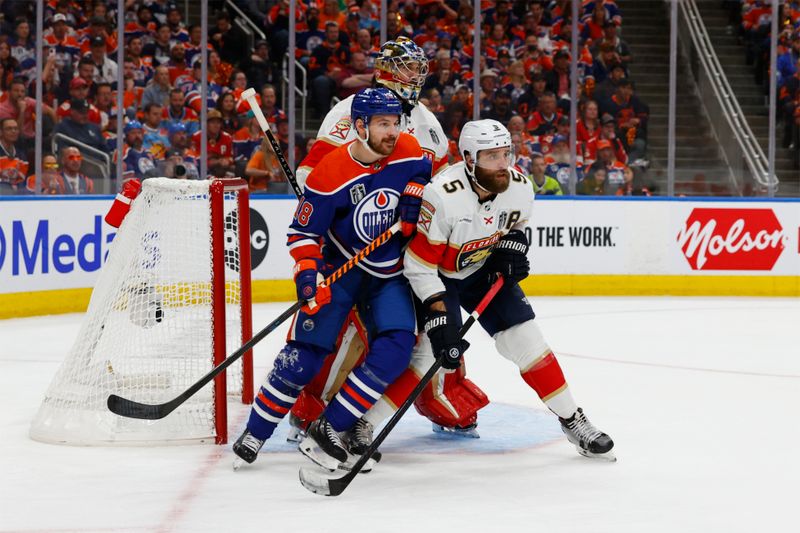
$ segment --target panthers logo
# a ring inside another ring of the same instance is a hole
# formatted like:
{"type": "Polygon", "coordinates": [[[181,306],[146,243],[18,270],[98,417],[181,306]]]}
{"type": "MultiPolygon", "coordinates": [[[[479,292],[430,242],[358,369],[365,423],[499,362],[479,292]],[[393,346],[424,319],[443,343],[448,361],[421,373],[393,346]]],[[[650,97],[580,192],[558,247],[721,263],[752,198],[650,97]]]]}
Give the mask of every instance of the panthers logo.
{"type": "Polygon", "coordinates": [[[462,245],[456,259],[456,268],[458,272],[470,266],[480,264],[488,258],[501,236],[500,231],[488,237],[471,241],[462,245]]]}

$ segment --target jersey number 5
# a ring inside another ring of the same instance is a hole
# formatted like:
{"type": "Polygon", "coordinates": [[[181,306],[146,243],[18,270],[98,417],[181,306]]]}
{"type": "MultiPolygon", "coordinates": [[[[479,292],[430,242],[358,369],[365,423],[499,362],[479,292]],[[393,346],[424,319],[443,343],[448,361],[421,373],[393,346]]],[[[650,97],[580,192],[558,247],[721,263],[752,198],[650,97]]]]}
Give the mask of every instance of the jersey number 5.
{"type": "Polygon", "coordinates": [[[448,193],[453,193],[460,189],[464,189],[463,183],[459,180],[454,180],[443,185],[443,189],[448,193]]]}
{"type": "Polygon", "coordinates": [[[313,212],[313,205],[307,201],[303,199],[296,210],[294,217],[301,226],[307,226],[309,222],[311,216],[313,212]]]}

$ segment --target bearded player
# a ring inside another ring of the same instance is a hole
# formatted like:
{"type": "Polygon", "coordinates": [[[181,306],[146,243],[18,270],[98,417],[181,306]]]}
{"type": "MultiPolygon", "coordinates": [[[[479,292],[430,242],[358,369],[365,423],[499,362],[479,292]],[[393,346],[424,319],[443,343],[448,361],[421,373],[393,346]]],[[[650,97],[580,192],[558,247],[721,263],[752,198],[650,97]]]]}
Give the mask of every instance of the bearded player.
{"type": "Polygon", "coordinates": [[[437,357],[445,369],[457,369],[466,344],[460,337],[461,316],[460,307],[471,313],[499,274],[505,278],[506,283],[477,320],[494,341],[497,351],[519,367],[521,376],[551,411],[559,417],[562,429],[581,455],[613,460],[613,442],[608,435],[595,428],[575,402],[556,358],[542,335],[529,302],[518,283],[530,274],[527,254],[529,245],[524,231],[531,215],[534,194],[528,179],[512,168],[514,162],[511,137],[507,129],[496,120],[477,120],[464,125],[459,140],[459,150],[464,160],[439,174],[424,189],[416,234],[405,252],[404,273],[422,304],[420,310],[427,335],[415,347],[412,365],[424,373],[437,357]]]}
{"type": "MultiPolygon", "coordinates": [[[[375,86],[388,88],[399,97],[403,106],[401,130],[414,136],[419,142],[424,153],[432,162],[432,176],[447,166],[448,141],[437,119],[418,99],[428,71],[428,64],[424,52],[411,39],[400,37],[383,45],[375,62],[375,86]]],[[[290,421],[293,427],[288,440],[298,441],[310,421],[314,420],[334,396],[350,370],[364,357],[367,333],[357,314],[352,312],[337,341],[337,349],[328,358],[314,381],[305,388],[291,412],[290,421]]],[[[488,404],[488,397],[466,377],[463,363],[458,371],[438,376],[436,382],[439,392],[425,394],[415,405],[418,411],[432,421],[434,430],[477,438],[477,411],[488,404]]],[[[301,188],[310,172],[325,155],[341,145],[357,138],[350,114],[352,96],[335,105],[324,119],[312,149],[300,165],[296,174],[301,188]]],[[[405,396],[416,384],[421,376],[417,369],[409,368],[365,417],[365,424],[359,427],[363,433],[363,442],[369,442],[374,423],[382,419],[400,404],[405,396]]],[[[415,228],[404,227],[404,234],[409,237],[415,228]]]]}

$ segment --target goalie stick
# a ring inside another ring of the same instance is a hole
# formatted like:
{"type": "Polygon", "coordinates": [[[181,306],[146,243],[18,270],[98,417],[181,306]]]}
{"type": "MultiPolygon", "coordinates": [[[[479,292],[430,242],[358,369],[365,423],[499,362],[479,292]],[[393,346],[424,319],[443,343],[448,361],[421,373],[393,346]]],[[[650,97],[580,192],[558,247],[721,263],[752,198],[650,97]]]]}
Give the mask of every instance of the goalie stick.
{"type": "MultiPolygon", "coordinates": [[[[350,472],[338,478],[330,478],[312,467],[301,467],[299,471],[300,482],[306,489],[316,494],[328,496],[338,496],[346,489],[379,447],[425,387],[441,367],[441,359],[437,359],[422,378],[400,407],[389,420],[370,445],[365,452],[353,466],[350,472]]],[[[458,332],[463,337],[483,312],[502,287],[505,279],[501,276],[495,281],[458,332]]]]}
{"type": "MultiPolygon", "coordinates": [[[[237,350],[186,390],[175,398],[165,403],[159,404],[144,404],[112,394],[107,398],[107,406],[110,411],[120,416],[131,418],[154,420],[164,418],[186,401],[228,367],[250,350],[259,342],[283,323],[309,301],[300,300],[293,305],[260,331],[237,350]]],[[[400,230],[400,222],[396,222],[357,254],[325,279],[324,286],[329,286],[337,281],[373,251],[387,241],[400,230]]]]}
{"type": "Polygon", "coordinates": [[[275,154],[287,180],[298,199],[303,195],[302,191],[293,172],[290,167],[283,154],[280,145],[272,132],[267,120],[256,99],[256,91],[252,87],[242,91],[241,98],[247,101],[263,132],[266,136],[275,154]]]}

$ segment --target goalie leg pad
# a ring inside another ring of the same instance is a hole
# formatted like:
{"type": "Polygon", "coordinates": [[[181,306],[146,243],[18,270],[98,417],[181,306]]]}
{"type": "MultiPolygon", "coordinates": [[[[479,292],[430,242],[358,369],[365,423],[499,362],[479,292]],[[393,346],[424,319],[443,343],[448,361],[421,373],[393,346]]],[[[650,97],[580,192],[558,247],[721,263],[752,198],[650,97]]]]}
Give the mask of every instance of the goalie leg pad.
{"type": "MultiPolygon", "coordinates": [[[[447,427],[466,426],[477,424],[477,411],[489,404],[489,399],[483,391],[466,377],[466,367],[462,357],[461,367],[456,371],[451,373],[439,372],[425,388],[415,402],[415,407],[418,412],[436,424],[447,427]]],[[[412,360],[412,367],[417,371],[417,379],[426,372],[434,362],[430,342],[424,335],[416,347],[412,360]]]]}
{"type": "Polygon", "coordinates": [[[381,396],[389,384],[395,380],[408,365],[415,338],[414,334],[409,331],[393,330],[381,334],[372,342],[370,353],[363,363],[351,373],[323,414],[337,432],[348,430],[368,411],[381,396]]]}
{"type": "Polygon", "coordinates": [[[335,351],[326,357],[320,370],[303,390],[291,412],[299,421],[300,426],[304,429],[321,414],[327,402],[336,394],[349,373],[363,362],[366,350],[366,331],[356,312],[351,311],[337,339],[335,351]]]}

